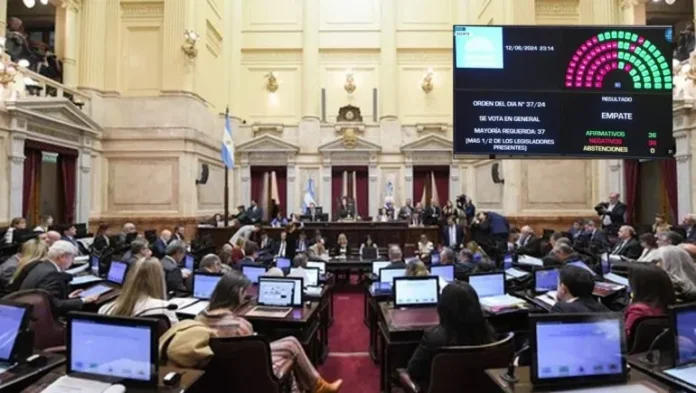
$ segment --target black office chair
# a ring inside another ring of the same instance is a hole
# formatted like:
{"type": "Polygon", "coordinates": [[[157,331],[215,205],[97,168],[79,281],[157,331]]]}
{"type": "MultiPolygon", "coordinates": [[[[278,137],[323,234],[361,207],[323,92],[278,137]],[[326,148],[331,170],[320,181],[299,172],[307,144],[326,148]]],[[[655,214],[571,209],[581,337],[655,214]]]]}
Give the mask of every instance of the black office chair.
{"type": "Polygon", "coordinates": [[[638,319],[634,324],[632,329],[629,333],[627,344],[629,350],[629,354],[634,354],[648,351],[652,345],[654,349],[667,351],[673,348],[672,334],[664,334],[653,346],[653,341],[666,329],[670,328],[671,324],[668,317],[664,316],[646,316],[638,319]]]}

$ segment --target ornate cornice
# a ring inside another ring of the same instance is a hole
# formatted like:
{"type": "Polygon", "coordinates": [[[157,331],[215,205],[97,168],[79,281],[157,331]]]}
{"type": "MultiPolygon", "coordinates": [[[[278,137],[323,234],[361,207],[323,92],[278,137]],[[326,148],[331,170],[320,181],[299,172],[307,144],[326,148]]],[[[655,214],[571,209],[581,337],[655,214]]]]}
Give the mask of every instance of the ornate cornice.
{"type": "Polygon", "coordinates": [[[82,7],[82,0],[60,0],[60,5],[61,7],[70,9],[74,11],[79,11],[82,7]]]}

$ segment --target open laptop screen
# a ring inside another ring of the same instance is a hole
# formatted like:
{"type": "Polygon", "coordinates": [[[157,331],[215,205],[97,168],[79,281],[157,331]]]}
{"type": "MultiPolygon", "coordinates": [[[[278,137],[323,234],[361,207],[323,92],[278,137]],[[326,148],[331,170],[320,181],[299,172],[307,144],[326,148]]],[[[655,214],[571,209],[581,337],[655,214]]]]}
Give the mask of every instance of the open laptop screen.
{"type": "Polygon", "coordinates": [[[261,277],[259,281],[258,298],[257,302],[261,305],[272,306],[292,306],[295,288],[295,284],[292,280],[270,278],[266,277],[261,277]]]}
{"type": "Polygon", "coordinates": [[[406,268],[383,268],[379,270],[380,283],[393,284],[394,277],[399,277],[404,276],[406,272],[406,268]]]}
{"type": "Polygon", "coordinates": [[[676,307],[672,309],[674,325],[675,347],[677,349],[675,359],[675,366],[679,366],[688,363],[696,362],[696,306],[692,306],[676,307]]]}
{"type": "Polygon", "coordinates": [[[112,261],[110,265],[109,270],[107,276],[107,280],[111,282],[119,285],[123,284],[125,279],[128,267],[128,264],[123,262],[117,261],[112,261]]]}
{"type": "Polygon", "coordinates": [[[573,261],[566,264],[571,265],[579,267],[584,269],[588,271],[594,276],[597,274],[589,267],[584,262],[580,261],[573,261]]]}
{"type": "Polygon", "coordinates": [[[295,306],[302,306],[303,284],[304,280],[300,277],[285,277],[284,280],[294,281],[295,286],[294,287],[294,293],[292,305],[295,306]]]}
{"type": "Polygon", "coordinates": [[[92,275],[99,276],[99,257],[96,255],[92,255],[90,259],[90,263],[92,275]]]}
{"type": "Polygon", "coordinates": [[[317,268],[319,269],[321,274],[325,274],[326,272],[326,262],[318,261],[308,261],[307,263],[307,267],[313,268],[317,268]]]}
{"type": "Polygon", "coordinates": [[[490,274],[475,274],[469,276],[469,283],[477,293],[480,298],[494,296],[500,296],[505,294],[505,277],[504,273],[492,273],[490,274]]]}
{"type": "Polygon", "coordinates": [[[432,265],[436,265],[440,263],[440,256],[439,252],[435,251],[430,254],[431,262],[432,265]]]}
{"type": "Polygon", "coordinates": [[[454,280],[454,273],[455,269],[454,265],[439,265],[437,266],[431,266],[430,271],[432,275],[438,276],[444,280],[449,282],[454,280]]]}
{"type": "Polygon", "coordinates": [[[151,384],[156,386],[158,378],[157,344],[156,333],[156,321],[152,320],[133,318],[119,318],[100,315],[81,313],[73,313],[68,316],[67,353],[67,373],[102,379],[122,381],[123,380],[151,384]]]}
{"type": "Polygon", "coordinates": [[[398,277],[394,279],[394,307],[422,306],[432,306],[437,305],[439,297],[439,281],[437,277],[398,277]]]}
{"type": "Polygon", "coordinates": [[[194,265],[194,259],[193,255],[187,253],[185,257],[185,259],[184,268],[192,272],[193,271],[195,270],[194,265]]]}
{"type": "Polygon", "coordinates": [[[193,297],[204,300],[209,300],[217,284],[222,277],[222,274],[218,274],[200,273],[196,272],[198,273],[194,273],[192,289],[193,297]]]}
{"type": "Polygon", "coordinates": [[[592,379],[609,382],[616,379],[626,380],[626,363],[622,355],[625,345],[623,317],[619,314],[566,315],[559,314],[550,314],[542,316],[530,316],[532,338],[532,383],[553,383],[566,382],[571,383],[575,380],[591,381],[592,379]]]}
{"type": "Polygon", "coordinates": [[[320,272],[318,268],[314,268],[308,267],[304,269],[305,273],[306,281],[304,282],[304,286],[308,287],[312,286],[315,287],[319,285],[319,278],[320,272]]]}
{"type": "Polygon", "coordinates": [[[0,361],[4,362],[8,362],[12,361],[16,340],[23,326],[22,325],[28,323],[25,321],[26,307],[17,305],[0,304],[0,361]]]}
{"type": "Polygon", "coordinates": [[[259,277],[263,276],[266,272],[266,268],[262,266],[250,265],[242,265],[242,274],[248,278],[253,284],[257,284],[259,277]]]}
{"type": "Polygon", "coordinates": [[[538,269],[534,271],[535,277],[534,275],[535,282],[534,289],[536,293],[543,293],[558,289],[559,270],[555,268],[552,269],[538,269]]]}
{"type": "Polygon", "coordinates": [[[510,254],[504,254],[503,259],[503,269],[506,270],[512,267],[513,263],[513,256],[510,254]]]}
{"type": "Polygon", "coordinates": [[[289,269],[291,265],[291,263],[290,259],[286,258],[277,258],[276,261],[276,266],[280,269],[289,269]]]}
{"type": "Polygon", "coordinates": [[[379,276],[380,274],[380,270],[388,266],[391,262],[389,261],[373,261],[372,264],[372,272],[375,276],[379,276]]]}

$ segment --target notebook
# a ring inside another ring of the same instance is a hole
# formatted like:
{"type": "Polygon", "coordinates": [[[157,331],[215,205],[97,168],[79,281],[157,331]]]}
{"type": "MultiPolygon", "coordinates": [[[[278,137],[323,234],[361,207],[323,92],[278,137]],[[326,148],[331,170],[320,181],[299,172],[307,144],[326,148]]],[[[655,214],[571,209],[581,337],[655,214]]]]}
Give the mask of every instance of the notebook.
{"type": "Polygon", "coordinates": [[[4,300],[0,300],[0,336],[2,339],[0,342],[0,373],[7,371],[16,365],[19,358],[24,355],[29,355],[22,353],[19,337],[23,331],[27,330],[31,319],[31,313],[28,305],[13,302],[4,300]]]}
{"type": "Polygon", "coordinates": [[[116,317],[89,313],[74,312],[68,315],[66,341],[67,346],[66,376],[61,377],[42,392],[53,393],[72,391],[101,391],[114,382],[130,387],[139,387],[150,389],[157,389],[159,370],[157,328],[157,321],[153,319],[116,317]]]}
{"type": "Polygon", "coordinates": [[[263,266],[244,264],[241,267],[242,274],[248,278],[253,284],[258,284],[258,278],[262,276],[266,273],[266,268],[263,266]]]}
{"type": "Polygon", "coordinates": [[[683,305],[670,307],[669,313],[672,325],[674,344],[673,363],[674,367],[666,369],[662,372],[695,387],[696,385],[696,304],[683,305]]]}
{"type": "Polygon", "coordinates": [[[439,277],[446,281],[453,281],[455,276],[455,265],[438,265],[436,266],[431,266],[430,269],[431,274],[439,277]]]}
{"type": "Polygon", "coordinates": [[[491,310],[510,307],[525,304],[524,300],[506,294],[505,281],[505,272],[497,272],[495,273],[487,273],[473,274],[469,276],[469,283],[478,294],[480,303],[483,308],[491,310]]]}
{"type": "Polygon", "coordinates": [[[91,287],[81,292],[79,296],[82,298],[85,298],[94,295],[99,296],[115,289],[111,287],[104,284],[98,284],[96,285],[91,287]]]}
{"type": "Polygon", "coordinates": [[[295,295],[296,285],[295,281],[280,278],[264,277],[260,277],[258,287],[258,294],[257,303],[259,304],[246,313],[247,316],[254,316],[276,318],[284,318],[291,312],[295,295]]]}
{"type": "Polygon", "coordinates": [[[619,313],[594,313],[590,314],[530,314],[530,347],[532,354],[531,381],[534,385],[575,386],[579,383],[601,384],[620,383],[627,381],[627,368],[625,358],[622,356],[625,350],[625,336],[623,324],[623,316],[619,313]]]}
{"type": "Polygon", "coordinates": [[[381,269],[386,267],[387,266],[392,262],[388,261],[373,261],[372,264],[372,272],[375,276],[379,277],[381,269]]]}
{"type": "Polygon", "coordinates": [[[429,277],[394,277],[394,308],[436,306],[439,299],[439,282],[438,277],[431,276],[429,277]]]}
{"type": "Polygon", "coordinates": [[[326,262],[318,261],[308,261],[307,263],[307,267],[313,268],[317,268],[320,270],[320,274],[326,274],[326,262]]]}
{"type": "Polygon", "coordinates": [[[547,268],[543,269],[538,269],[534,271],[534,292],[536,295],[546,293],[550,291],[556,290],[558,286],[559,274],[559,270],[556,268],[547,268]]]}

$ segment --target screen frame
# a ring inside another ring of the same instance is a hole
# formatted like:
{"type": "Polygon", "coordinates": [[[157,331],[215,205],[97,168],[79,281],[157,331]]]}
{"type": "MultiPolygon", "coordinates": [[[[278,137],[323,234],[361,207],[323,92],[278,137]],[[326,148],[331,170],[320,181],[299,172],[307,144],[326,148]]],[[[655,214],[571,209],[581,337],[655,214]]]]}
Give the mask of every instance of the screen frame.
{"type": "Polygon", "coordinates": [[[537,272],[542,271],[549,271],[554,270],[558,271],[559,278],[560,276],[560,271],[559,267],[544,267],[542,268],[538,268],[533,270],[532,286],[532,290],[535,295],[538,295],[543,294],[549,292],[541,292],[537,291],[537,278],[536,276],[537,272]]]}
{"type": "MultiPolygon", "coordinates": [[[[644,159],[653,159],[658,160],[671,159],[676,156],[676,140],[673,135],[675,126],[671,123],[671,129],[672,155],[667,157],[663,156],[647,156],[607,154],[588,153],[584,154],[546,153],[535,153],[508,151],[499,153],[493,152],[457,152],[457,126],[456,75],[457,71],[456,52],[456,31],[458,27],[497,27],[502,29],[509,28],[544,28],[549,29],[553,28],[570,29],[618,29],[616,28],[663,30],[672,29],[672,44],[676,43],[674,36],[674,27],[669,25],[628,25],[624,26],[610,25],[562,25],[558,24],[544,25],[508,25],[494,24],[490,25],[472,24],[453,24],[451,32],[452,36],[452,125],[453,130],[452,143],[452,153],[454,158],[462,156],[489,156],[489,158],[532,159],[644,159]]],[[[674,57],[671,52],[663,55],[671,61],[666,62],[671,66],[674,57]]],[[[670,95],[673,107],[674,101],[673,96],[670,95]]]]}
{"type": "Polygon", "coordinates": [[[628,370],[626,357],[627,347],[623,315],[619,313],[605,312],[607,313],[575,314],[529,314],[529,341],[532,360],[530,368],[530,380],[533,385],[570,387],[579,385],[621,383],[626,382],[628,378],[628,370]],[[621,352],[621,373],[615,374],[603,374],[599,375],[547,378],[539,379],[538,374],[539,368],[537,355],[538,345],[536,330],[537,324],[541,322],[545,323],[549,322],[554,323],[581,323],[606,321],[607,320],[615,320],[619,323],[619,328],[621,352]]]}
{"type": "Polygon", "coordinates": [[[157,329],[158,320],[153,319],[134,317],[129,318],[82,312],[71,312],[67,314],[66,329],[66,375],[107,382],[112,383],[124,383],[130,386],[149,387],[157,387],[159,378],[159,361],[157,329]],[[147,327],[150,331],[150,339],[151,343],[150,354],[151,363],[150,368],[150,379],[146,381],[142,380],[119,377],[113,377],[76,371],[72,370],[72,336],[73,324],[75,320],[84,320],[95,323],[125,327],[147,327]]]}
{"type": "MultiPolygon", "coordinates": [[[[249,277],[244,274],[244,268],[263,269],[264,269],[264,274],[269,270],[263,265],[252,264],[246,263],[248,264],[241,264],[240,271],[245,277],[251,281],[249,277]]],[[[258,279],[256,283],[252,281],[252,285],[258,285],[258,279]]],[[[259,276],[260,280],[261,276],[259,276]]]]}
{"type": "Polygon", "coordinates": [[[290,278],[286,277],[259,277],[259,290],[256,299],[256,304],[269,307],[301,307],[304,299],[303,288],[303,279],[300,277],[294,277],[290,278]],[[274,305],[266,304],[260,301],[260,285],[262,281],[264,282],[268,281],[283,282],[293,282],[293,291],[291,301],[289,305],[283,306],[274,305]],[[300,285],[301,301],[299,305],[296,305],[294,301],[295,297],[295,292],[297,288],[296,280],[300,280],[300,285]]]}
{"type": "Polygon", "coordinates": [[[15,301],[5,300],[0,300],[0,305],[24,309],[24,313],[21,320],[15,340],[8,359],[4,359],[0,358],[0,361],[4,361],[12,364],[17,362],[23,351],[19,351],[24,347],[22,341],[27,339],[26,333],[29,331],[29,326],[33,316],[33,305],[21,303],[15,301]]]}
{"type": "MultiPolygon", "coordinates": [[[[475,273],[469,274],[466,278],[466,282],[470,284],[471,286],[470,279],[472,277],[481,276],[500,275],[502,276],[504,291],[503,295],[507,294],[508,290],[508,284],[506,278],[505,272],[503,271],[495,271],[493,272],[485,272],[475,273]]],[[[480,295],[477,294],[480,299],[480,295]]]]}
{"type": "MultiPolygon", "coordinates": [[[[195,290],[196,276],[213,276],[218,277],[218,283],[221,278],[222,278],[224,274],[222,273],[200,272],[197,271],[192,273],[191,282],[191,296],[196,299],[208,301],[210,298],[205,299],[199,298],[195,296],[196,291],[195,290]]],[[[211,295],[212,297],[212,292],[211,295]]]]}
{"type": "Polygon", "coordinates": [[[675,305],[668,306],[668,315],[669,321],[671,328],[674,346],[673,347],[672,366],[677,367],[688,363],[690,362],[679,362],[679,336],[677,330],[677,315],[681,312],[688,311],[692,311],[696,312],[696,304],[692,303],[683,304],[675,305]]]}
{"type": "Polygon", "coordinates": [[[424,308],[437,306],[439,299],[440,295],[439,276],[434,276],[430,276],[408,277],[404,276],[400,277],[393,277],[392,288],[394,295],[394,308],[424,308]],[[397,287],[396,283],[399,281],[425,281],[427,280],[434,280],[436,285],[436,298],[434,303],[419,303],[411,304],[413,303],[399,304],[397,302],[398,296],[397,291],[397,287]]]}
{"type": "Polygon", "coordinates": [[[116,261],[111,261],[109,265],[109,268],[106,275],[106,281],[115,285],[122,286],[125,282],[130,268],[130,264],[127,263],[122,261],[116,261]],[[124,271],[123,278],[123,282],[121,283],[109,280],[109,274],[111,270],[111,268],[114,263],[120,263],[125,265],[126,266],[124,271]]]}

